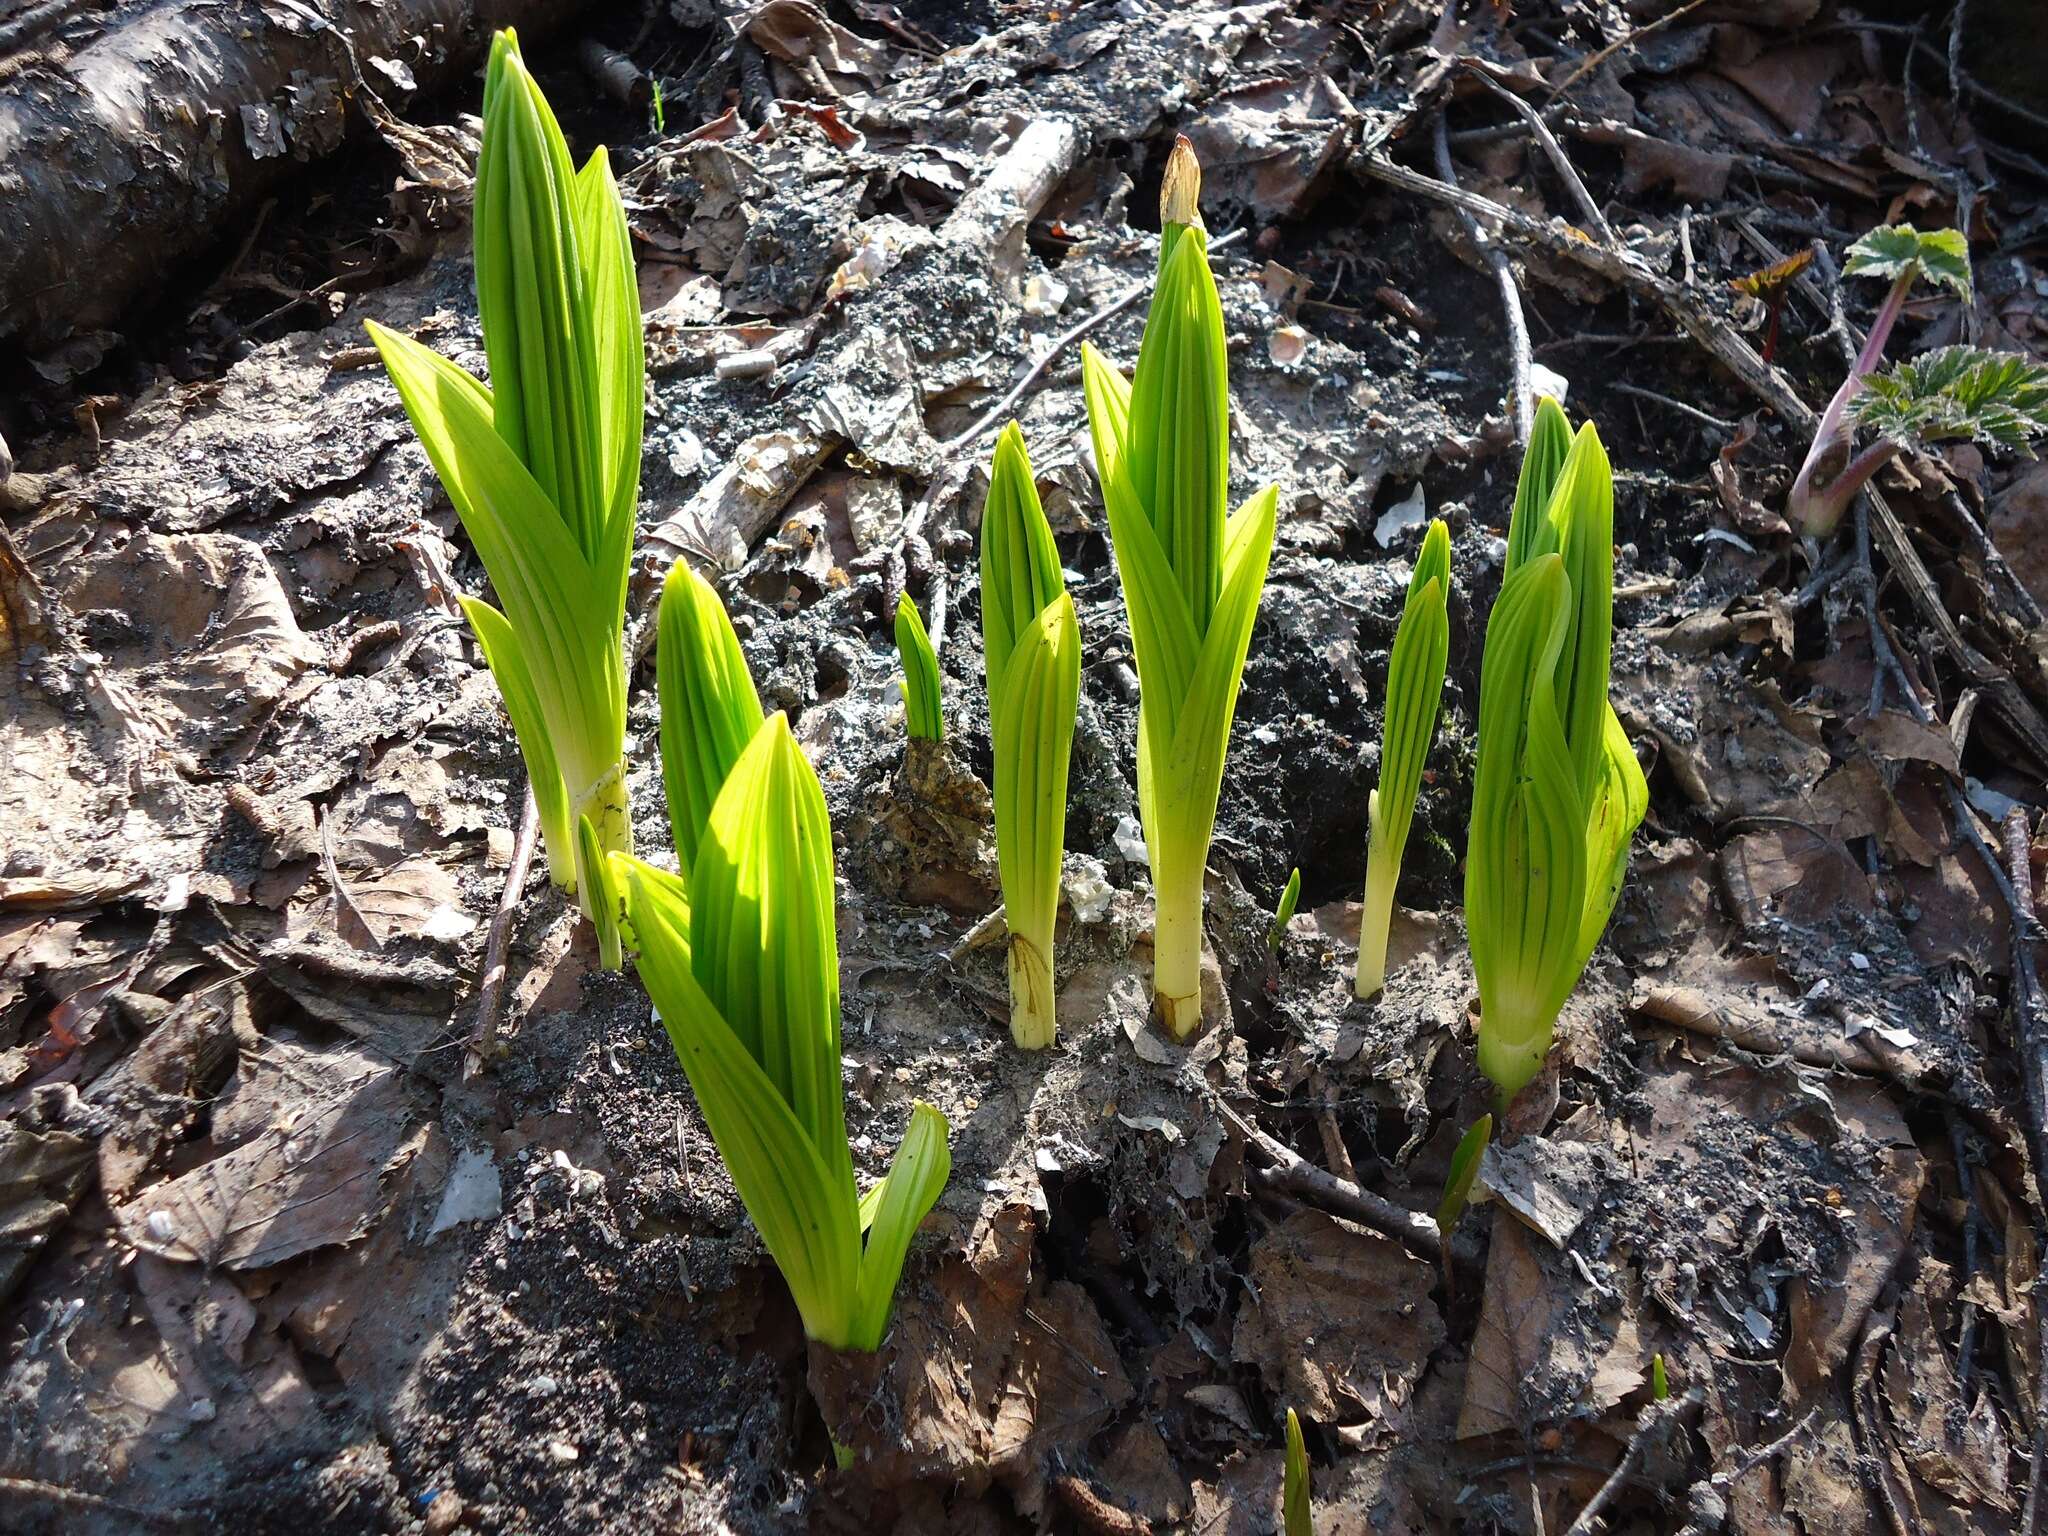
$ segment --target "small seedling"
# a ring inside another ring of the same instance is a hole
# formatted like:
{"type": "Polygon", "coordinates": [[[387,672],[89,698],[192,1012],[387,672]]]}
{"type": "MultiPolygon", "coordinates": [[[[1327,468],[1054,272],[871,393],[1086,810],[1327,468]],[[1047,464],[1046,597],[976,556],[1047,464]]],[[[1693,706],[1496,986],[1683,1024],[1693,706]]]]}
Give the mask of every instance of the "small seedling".
{"type": "Polygon", "coordinates": [[[1479,1170],[1482,1155],[1491,1138],[1494,1117],[1489,1113],[1481,1116],[1464,1134],[1453,1153],[1436,1217],[1438,1228],[1447,1247],[1450,1235],[1469,1204],[1471,1192],[1479,1170]]]}
{"type": "Polygon", "coordinates": [[[1172,151],[1164,180],[1159,274],[1131,382],[1089,345],[1083,348],[1084,390],[1111,538],[1130,623],[1141,691],[1136,784],[1155,897],[1154,1006],[1174,1039],[1190,1037],[1200,1025],[1203,886],[1230,727],[1276,529],[1277,487],[1267,487],[1226,520],[1230,407],[1223,316],[1199,212],[1200,168],[1185,138],[1172,151]]]}
{"type": "Polygon", "coordinates": [[[895,616],[895,636],[902,672],[907,730],[911,738],[937,742],[943,738],[940,678],[935,652],[916,605],[906,593],[900,597],[895,616]]]}
{"type": "Polygon", "coordinates": [[[1080,643],[1076,620],[1020,429],[1012,422],[997,440],[982,524],[980,559],[983,628],[994,768],[994,810],[1006,922],[1013,1040],[1026,1050],[1049,1047],[1057,1036],[1053,951],[1060,888],[1069,768],[1080,682],[1080,643]]]}
{"type": "Polygon", "coordinates": [[[1654,1401],[1661,1402],[1668,1400],[1670,1396],[1670,1388],[1664,1356],[1660,1353],[1653,1354],[1651,1365],[1651,1374],[1652,1396],[1654,1401]]]}
{"type": "Polygon", "coordinates": [[[1803,533],[1818,540],[1833,532],[1857,490],[1879,464],[1871,463],[1854,485],[1846,485],[1853,434],[1848,408],[1883,357],[1885,348],[1912,286],[1920,277],[1950,289],[1968,303],[1972,286],[1967,240],[1953,228],[1924,233],[1909,224],[1876,228],[1851,245],[1844,266],[1844,277],[1871,276],[1890,279],[1891,285],[1857,358],[1825,409],[1788,496],[1788,511],[1803,533]]]}
{"type": "Polygon", "coordinates": [[[1298,867],[1294,867],[1278,901],[1268,935],[1268,952],[1276,951],[1288,925],[1298,906],[1301,886],[1301,875],[1298,867]]]}
{"type": "Polygon", "coordinates": [[[1310,1474],[1304,1438],[1295,1409],[1290,1407],[1287,1412],[1283,1496],[1283,1536],[1313,1536],[1310,1474]]]}
{"type": "Polygon", "coordinates": [[[1506,1103],[1536,1074],[1548,1052],[1556,1019],[1604,930],[1625,875],[1631,838],[1647,808],[1647,784],[1608,698],[1613,596],[1613,486],[1609,462],[1591,423],[1582,426],[1560,464],[1554,449],[1570,435],[1561,409],[1547,398],[1540,404],[1510,527],[1507,577],[1489,618],[1482,664],[1477,756],[1465,885],[1467,924],[1481,1007],[1477,1062],[1506,1103]]]}
{"type": "Polygon", "coordinates": [[[525,760],[552,878],[595,915],[579,823],[587,821],[599,851],[631,851],[632,839],[623,755],[626,682],[622,627],[639,486],[644,368],[640,307],[623,207],[602,147],[576,173],[555,119],[507,30],[496,34],[487,77],[474,213],[474,271],[492,388],[425,346],[371,322],[368,328],[409,416],[489,576],[500,607],[466,597],[461,602],[503,698],[525,760]]]}
{"type": "Polygon", "coordinates": [[[1356,996],[1368,999],[1384,987],[1387,945],[1398,878],[1429,747],[1435,730],[1447,660],[1449,628],[1447,605],[1450,555],[1448,528],[1441,519],[1431,521],[1412,575],[1402,617],[1391,652],[1383,728],[1380,780],[1368,799],[1369,839],[1368,862],[1355,983],[1356,996]]]}

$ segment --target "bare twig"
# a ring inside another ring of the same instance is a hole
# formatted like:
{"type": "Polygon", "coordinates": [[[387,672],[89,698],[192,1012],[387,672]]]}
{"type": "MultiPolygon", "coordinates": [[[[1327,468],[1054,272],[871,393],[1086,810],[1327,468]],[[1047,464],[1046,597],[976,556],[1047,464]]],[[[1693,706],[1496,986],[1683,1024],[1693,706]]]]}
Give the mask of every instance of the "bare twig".
{"type": "Polygon", "coordinates": [[[1618,243],[1614,231],[1543,116],[1518,94],[1504,86],[1485,70],[1468,62],[1468,71],[1490,91],[1509,105],[1523,118],[1590,224],[1603,242],[1610,245],[1618,243]]]}
{"type": "Polygon", "coordinates": [[[1661,393],[1622,382],[1616,381],[1605,386],[1611,391],[1650,401],[1692,418],[1707,426],[1723,432],[1735,432],[1737,424],[1661,393]]]}
{"type": "MultiPolygon", "coordinates": [[[[1530,381],[1532,361],[1526,322],[1510,259],[1498,242],[1488,235],[1469,206],[1453,201],[1468,235],[1489,265],[1500,290],[1512,361],[1511,396],[1514,408],[1518,443],[1527,446],[1533,429],[1534,409],[1530,381]]],[[[1446,118],[1439,112],[1434,126],[1434,153],[1441,184],[1459,191],[1450,153],[1446,118]]]]}
{"type": "Polygon", "coordinates": [[[1704,1392],[1694,1385],[1677,1397],[1652,1402],[1643,1408],[1621,1461],[1568,1529],[1564,1536],[1592,1536],[1598,1528],[1598,1517],[1627,1484],[1653,1444],[1660,1442],[1679,1424],[1704,1408],[1704,1392]]]}
{"type": "Polygon", "coordinates": [[[504,887],[488,931],[483,974],[478,988],[478,1017],[470,1039],[470,1056],[487,1059],[496,1049],[505,992],[508,953],[517,908],[535,852],[539,829],[537,805],[530,788],[526,793],[504,887]]]}
{"type": "Polygon", "coordinates": [[[1442,1235],[1433,1219],[1338,1178],[1312,1164],[1238,1114],[1217,1095],[1209,1096],[1223,1119],[1274,1165],[1267,1180],[1274,1186],[1307,1197],[1328,1210],[1354,1219],[1400,1242],[1419,1255],[1435,1260],[1443,1251],[1442,1235]]]}
{"type": "MultiPolygon", "coordinates": [[[[1150,291],[1152,284],[1147,281],[1136,284],[1126,292],[1093,312],[1054,339],[1044,353],[1020,376],[1006,393],[968,428],[941,443],[942,453],[951,454],[971,446],[1019,401],[1069,347],[1124,310],[1150,291]]],[[[1244,237],[1243,228],[1229,231],[1209,243],[1211,253],[1224,249],[1244,237]]]]}
{"type": "Polygon", "coordinates": [[[1616,52],[1637,42],[1697,9],[1706,0],[1686,0],[1686,2],[1667,14],[1641,27],[1628,31],[1585,59],[1559,84],[1552,89],[1547,102],[1554,103],[1583,78],[1616,52]]]}

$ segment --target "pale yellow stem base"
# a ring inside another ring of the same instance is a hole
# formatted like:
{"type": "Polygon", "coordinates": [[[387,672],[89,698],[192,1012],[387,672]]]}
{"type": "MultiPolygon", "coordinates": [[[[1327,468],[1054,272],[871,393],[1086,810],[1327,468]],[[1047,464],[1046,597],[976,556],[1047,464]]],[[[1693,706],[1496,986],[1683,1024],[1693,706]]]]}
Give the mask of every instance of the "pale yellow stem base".
{"type": "Polygon", "coordinates": [[[1154,937],[1154,976],[1155,1008],[1166,1030],[1177,1041],[1184,1041],[1201,1029],[1202,1019],[1201,962],[1203,932],[1201,883],[1195,880],[1186,891],[1157,891],[1154,937]]]}

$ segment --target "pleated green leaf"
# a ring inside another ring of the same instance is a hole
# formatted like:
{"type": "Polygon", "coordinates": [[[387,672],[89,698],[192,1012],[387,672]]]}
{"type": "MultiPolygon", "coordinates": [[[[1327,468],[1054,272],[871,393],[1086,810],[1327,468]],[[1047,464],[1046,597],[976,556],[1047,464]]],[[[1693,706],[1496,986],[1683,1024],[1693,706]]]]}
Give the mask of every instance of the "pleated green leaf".
{"type": "Polygon", "coordinates": [[[1437,1224],[1448,1252],[1450,1235],[1468,1204],[1483,1153],[1490,1140],[1494,1116],[1486,1114],[1479,1117],[1463,1136],[1453,1153],[1436,1216],[1437,1224]]]}
{"type": "Polygon", "coordinates": [[[577,889],[585,895],[584,908],[592,920],[597,935],[602,969],[615,970],[622,966],[622,932],[618,896],[611,879],[610,856],[603,847],[592,821],[587,815],[578,817],[576,831],[577,889]]]}
{"type": "Polygon", "coordinates": [[[990,484],[982,515],[979,564],[987,694],[992,702],[1002,697],[1004,669],[1024,630],[1065,590],[1058,553],[1035,486],[1034,475],[1022,433],[1014,421],[1000,432],[992,458],[990,484]]]}
{"type": "Polygon", "coordinates": [[[1384,985],[1387,941],[1398,878],[1429,748],[1436,727],[1447,660],[1449,629],[1447,606],[1450,552],[1448,528],[1440,519],[1431,522],[1415,566],[1391,654],[1384,713],[1379,783],[1370,794],[1368,866],[1356,978],[1357,995],[1368,998],[1384,985]]]}
{"type": "Polygon", "coordinates": [[[1020,1047],[1035,1049],[1052,1045],[1056,1032],[1053,950],[1058,907],[1071,748],[1080,682],[1080,641],[1071,597],[1063,591],[1035,617],[1019,638],[1004,671],[1001,697],[991,703],[995,818],[1009,948],[1013,1038],[1020,1047]]]}
{"type": "Polygon", "coordinates": [[[665,580],[658,611],[656,661],[662,773],[674,844],[683,870],[692,870],[712,808],[731,768],[762,726],[763,712],[726,610],[712,586],[680,561],[665,580]]]}
{"type": "Polygon", "coordinates": [[[895,637],[902,668],[907,730],[911,738],[937,742],[943,739],[940,675],[935,653],[917,607],[907,594],[900,596],[895,617],[895,637]]]}
{"type": "Polygon", "coordinates": [[[1524,453],[1511,519],[1503,577],[1510,576],[1530,558],[1558,549],[1556,530],[1549,518],[1552,494],[1573,442],[1568,419],[1556,400],[1546,395],[1537,400],[1530,441],[1524,453]]]}
{"type": "Polygon", "coordinates": [[[1609,700],[1613,573],[1613,504],[1611,467],[1597,433],[1589,421],[1581,426],[1554,487],[1548,515],[1570,586],[1572,607],[1557,668],[1558,691],[1580,802],[1591,806],[1605,772],[1605,722],[1612,712],[1609,700]]]}
{"type": "Polygon", "coordinates": [[[625,720],[624,675],[617,634],[604,623],[607,602],[586,560],[532,475],[498,434],[489,391],[455,364],[409,338],[371,322],[367,326],[420,438],[496,590],[503,614],[518,641],[572,806],[616,764],[625,720]]]}
{"type": "Polygon", "coordinates": [[[872,1207],[866,1246],[861,1256],[858,1299],[849,1348],[872,1352],[880,1347],[908,1248],[917,1228],[942,1192],[951,1172],[947,1122],[936,1108],[920,1101],[913,1106],[912,1117],[872,1207]]]}
{"type": "Polygon", "coordinates": [[[1303,1435],[1295,1409],[1287,1409],[1283,1488],[1283,1536],[1313,1536],[1310,1470],[1303,1435]]]}
{"type": "Polygon", "coordinates": [[[465,596],[458,599],[497,684],[525,761],[553,882],[564,889],[576,889],[575,839],[562,774],[554,756],[550,729],[516,634],[504,615],[483,601],[465,596]]]}
{"type": "Polygon", "coordinates": [[[627,905],[637,949],[636,968],[652,997],[736,1189],[796,1302],[807,1336],[839,1348],[853,1347],[860,1304],[860,1231],[850,1172],[837,1166],[846,1144],[822,1150],[696,977],[690,933],[694,913],[668,881],[637,860],[619,859],[628,871],[627,905]]]}
{"type": "Polygon", "coordinates": [[[1470,947],[1481,999],[1478,1064],[1508,1099],[1536,1073],[1549,1047],[1556,1014],[1577,978],[1568,968],[1580,934],[1586,875],[1585,823],[1565,739],[1555,679],[1556,663],[1565,646],[1571,594],[1561,555],[1545,554],[1530,561],[1508,579],[1489,619],[1482,665],[1479,741],[1465,890],[1470,947]]]}
{"type": "Polygon", "coordinates": [[[822,1154],[832,1157],[850,1208],[854,1202],[852,1168],[846,1153],[840,1062],[840,1017],[831,830],[816,776],[779,712],[764,723],[732,768],[716,800],[689,878],[695,977],[822,1154]]]}

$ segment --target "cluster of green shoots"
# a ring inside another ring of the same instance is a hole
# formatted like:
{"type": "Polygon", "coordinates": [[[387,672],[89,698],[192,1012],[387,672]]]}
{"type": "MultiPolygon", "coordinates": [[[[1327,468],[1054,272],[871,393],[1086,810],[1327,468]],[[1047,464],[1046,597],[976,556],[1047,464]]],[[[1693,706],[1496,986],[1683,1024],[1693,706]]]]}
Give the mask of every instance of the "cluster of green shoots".
{"type": "Polygon", "coordinates": [[[1803,534],[1821,540],[1833,532],[1856,495],[1879,469],[1901,454],[1921,451],[1938,442],[1967,440],[2028,454],[2030,441],[2048,432],[2048,369],[2015,353],[1952,345],[1877,373],[1892,331],[1916,282],[1924,279],[1970,301],[1972,281],[1966,238],[1954,228],[1925,233],[1908,224],[1875,228],[1849,247],[1844,275],[1885,278],[1891,283],[1861,350],[1825,410],[1789,494],[1788,510],[1803,534]],[[1859,452],[1853,450],[1857,427],[1871,431],[1875,439],[1859,452]]]}
{"type": "MultiPolygon", "coordinates": [[[[946,1122],[918,1103],[887,1176],[860,1196],[845,1124],[832,832],[819,780],[781,713],[765,716],[730,619],[712,586],[681,566],[665,582],[656,622],[661,771],[677,870],[634,857],[624,767],[626,586],[636,513],[644,381],[640,316],[624,213],[602,148],[578,171],[509,30],[493,42],[476,194],[475,271],[492,388],[405,336],[370,327],[405,406],[502,604],[464,606],[519,739],[555,882],[577,895],[611,967],[631,953],[744,1205],[790,1287],[809,1338],[838,1349],[878,1348],[910,1240],[949,1176],[946,1122]]],[[[1132,377],[1085,347],[1084,396],[1140,683],[1136,783],[1155,900],[1154,1011],[1177,1040],[1201,1025],[1204,880],[1231,724],[1276,531],[1275,486],[1228,513],[1229,405],[1223,316],[1198,206],[1201,171],[1183,139],[1166,169],[1158,278],[1132,377]]],[[[1482,1006],[1480,1064],[1508,1096],[1532,1074],[1614,899],[1645,789],[1606,697],[1612,592],[1611,477],[1590,426],[1573,441],[1555,404],[1544,402],[1517,494],[1506,585],[1488,626],[1467,904],[1482,1006]]],[[[1076,618],[1021,431],[1012,423],[995,445],[980,532],[981,615],[1014,1041],[1041,1049],[1057,1038],[1054,946],[1081,657],[1076,618]]],[[[1357,983],[1361,997],[1381,987],[1395,886],[1438,711],[1448,649],[1449,536],[1440,521],[1424,537],[1393,648],[1357,983]]],[[[943,740],[939,662],[920,615],[906,595],[894,615],[909,735],[932,745],[943,740]]],[[[1301,891],[1296,869],[1271,930],[1276,945],[1301,891]]],[[[1483,1121],[1460,1154],[1465,1187],[1488,1128],[1483,1121]]]]}

